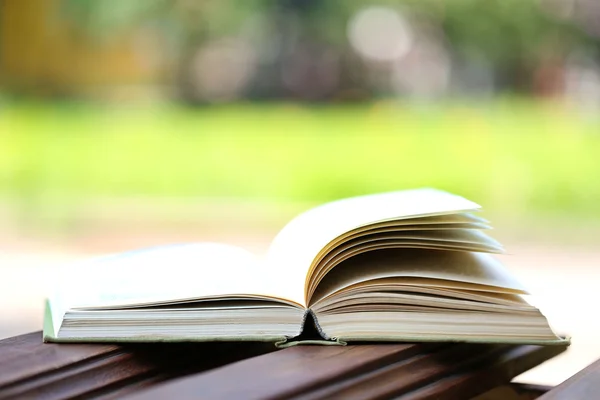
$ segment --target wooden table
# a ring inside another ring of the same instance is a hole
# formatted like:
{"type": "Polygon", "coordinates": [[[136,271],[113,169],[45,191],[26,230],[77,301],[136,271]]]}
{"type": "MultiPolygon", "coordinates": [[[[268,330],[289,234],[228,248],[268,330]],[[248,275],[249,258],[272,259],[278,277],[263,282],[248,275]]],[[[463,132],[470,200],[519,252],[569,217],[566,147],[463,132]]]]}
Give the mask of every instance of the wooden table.
{"type": "Polygon", "coordinates": [[[56,399],[79,398],[112,399],[178,399],[195,398],[270,399],[388,398],[411,399],[468,399],[507,384],[516,376],[566,350],[563,346],[442,344],[366,344],[347,346],[300,346],[277,350],[272,344],[250,343],[202,343],[123,345],[45,344],[41,343],[41,331],[0,341],[0,399],[56,399]]]}

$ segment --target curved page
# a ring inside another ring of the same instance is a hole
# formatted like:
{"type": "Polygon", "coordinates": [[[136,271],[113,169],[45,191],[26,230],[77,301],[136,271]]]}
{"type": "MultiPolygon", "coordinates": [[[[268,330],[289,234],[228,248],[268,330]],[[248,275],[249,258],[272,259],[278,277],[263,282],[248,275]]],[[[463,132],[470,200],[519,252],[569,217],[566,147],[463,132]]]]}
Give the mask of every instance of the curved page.
{"type": "Polygon", "coordinates": [[[310,306],[316,303],[320,299],[331,295],[347,287],[364,282],[373,281],[378,279],[402,277],[417,278],[425,278],[435,280],[453,281],[481,286],[498,293],[527,294],[526,288],[498,261],[488,254],[478,253],[435,250],[399,249],[372,251],[367,257],[360,255],[352,258],[334,268],[320,283],[310,306]]]}
{"type": "Polygon", "coordinates": [[[391,220],[454,213],[479,209],[479,205],[462,197],[434,189],[417,189],[363,196],[335,201],[312,209],[298,216],[285,226],[273,241],[266,258],[267,268],[294,285],[287,297],[302,304],[306,301],[306,291],[312,270],[314,261],[325,247],[333,240],[349,231],[371,224],[391,220]]]}

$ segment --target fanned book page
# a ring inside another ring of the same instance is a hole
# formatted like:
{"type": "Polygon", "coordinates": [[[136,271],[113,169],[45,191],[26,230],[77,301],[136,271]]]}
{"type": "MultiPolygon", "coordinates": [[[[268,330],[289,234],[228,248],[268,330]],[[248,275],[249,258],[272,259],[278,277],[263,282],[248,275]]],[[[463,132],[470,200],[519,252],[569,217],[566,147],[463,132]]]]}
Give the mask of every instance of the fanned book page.
{"type": "Polygon", "coordinates": [[[206,243],[173,245],[115,255],[76,266],[56,283],[55,294],[48,299],[44,324],[44,340],[57,342],[250,341],[270,341],[282,346],[303,342],[330,344],[366,341],[445,341],[558,344],[567,341],[554,333],[542,313],[522,298],[527,291],[492,254],[502,252],[502,245],[483,232],[491,225],[478,215],[479,205],[456,195],[433,189],[417,189],[350,198],[328,203],[305,212],[288,223],[275,238],[263,262],[245,250],[224,244],[206,243]]]}

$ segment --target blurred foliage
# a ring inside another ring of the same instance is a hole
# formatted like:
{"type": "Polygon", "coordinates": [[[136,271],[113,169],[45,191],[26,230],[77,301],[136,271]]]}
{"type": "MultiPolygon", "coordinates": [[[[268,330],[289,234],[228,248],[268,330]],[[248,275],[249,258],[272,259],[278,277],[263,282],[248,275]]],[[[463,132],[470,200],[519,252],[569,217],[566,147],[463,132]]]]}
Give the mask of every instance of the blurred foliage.
{"type": "Polygon", "coordinates": [[[379,102],[366,106],[309,107],[294,104],[215,106],[195,110],[181,107],[145,108],[106,108],[78,105],[7,104],[0,114],[0,195],[27,205],[29,211],[56,202],[77,201],[100,196],[119,197],[140,196],[167,197],[238,197],[284,201],[296,200],[321,201],[363,193],[426,186],[433,186],[457,192],[485,204],[488,209],[513,213],[552,212],[600,216],[600,186],[596,183],[600,173],[600,120],[596,117],[586,117],[562,106],[513,99],[496,101],[480,107],[456,104],[422,107],[400,103],[379,102]]]}
{"type": "Polygon", "coordinates": [[[441,0],[358,0],[336,1],[310,0],[252,0],[241,2],[234,0],[207,1],[161,0],[62,0],[62,11],[95,35],[119,35],[121,30],[144,21],[161,19],[166,29],[189,31],[204,30],[208,36],[239,35],[243,20],[256,15],[270,16],[283,13],[288,13],[300,20],[306,31],[315,39],[342,45],[346,42],[346,25],[351,16],[364,7],[375,5],[385,5],[415,17],[415,21],[442,27],[449,43],[463,51],[480,51],[493,62],[509,63],[519,60],[540,56],[540,52],[547,50],[545,41],[559,39],[561,50],[575,44],[598,47],[598,40],[587,35],[575,19],[561,18],[546,11],[539,0],[492,0],[488,1],[460,0],[449,2],[441,0]]]}
{"type": "Polygon", "coordinates": [[[62,0],[61,9],[61,14],[85,29],[94,36],[106,39],[118,37],[131,28],[143,23],[152,22],[160,23],[164,29],[176,31],[185,35],[192,35],[197,31],[207,32],[211,35],[222,35],[230,32],[240,25],[243,20],[257,8],[260,10],[264,6],[265,0],[244,2],[220,1],[147,0],[130,0],[126,1],[114,0],[62,0]]]}
{"type": "Polygon", "coordinates": [[[28,96],[86,98],[121,96],[137,85],[151,87],[160,96],[178,99],[188,103],[206,103],[247,99],[361,100],[385,96],[416,97],[423,93],[433,98],[448,95],[486,96],[493,92],[521,92],[545,95],[560,94],[573,67],[588,66],[600,75],[600,33],[590,29],[589,22],[600,16],[600,8],[590,3],[555,0],[459,0],[448,2],[440,0],[357,0],[335,1],[313,0],[126,0],[30,0],[26,2],[4,2],[0,22],[0,84],[11,93],[28,96]],[[375,43],[388,42],[382,48],[388,55],[395,42],[408,41],[408,52],[382,62],[362,53],[351,35],[353,24],[371,8],[378,5],[399,18],[402,33],[369,27],[360,34],[375,43]],[[428,79],[434,88],[426,93],[428,79]]]}
{"type": "MultiPolygon", "coordinates": [[[[355,69],[361,69],[361,62],[348,60],[347,23],[358,11],[368,6],[383,5],[396,9],[418,28],[419,35],[427,34],[439,37],[456,60],[484,60],[494,66],[500,88],[515,91],[529,91],[532,71],[541,64],[567,58],[574,50],[592,54],[600,48],[600,38],[589,35],[581,21],[587,10],[582,2],[570,16],[560,15],[560,1],[524,0],[458,0],[449,2],[441,0],[358,0],[335,1],[313,0],[250,0],[241,2],[233,0],[207,1],[165,0],[62,0],[63,14],[89,31],[93,37],[107,38],[111,36],[117,37],[130,27],[146,23],[159,27],[177,51],[179,74],[188,69],[194,51],[208,40],[223,37],[245,37],[249,21],[260,24],[262,34],[286,43],[299,35],[302,42],[317,48],[321,46],[345,58],[345,62],[356,63],[355,69]]],[[[179,76],[180,91],[185,93],[190,77],[179,76]]],[[[275,44],[267,38],[265,42],[256,47],[272,49],[275,44]]],[[[369,80],[367,76],[354,77],[355,81],[369,80]]],[[[286,97],[282,92],[268,97],[286,97]]]]}
{"type": "Polygon", "coordinates": [[[125,29],[159,13],[166,11],[168,8],[168,2],[163,0],[139,0],[117,1],[77,0],[63,0],[61,10],[64,15],[77,23],[82,27],[86,28],[91,33],[97,36],[105,36],[114,35],[120,33],[125,29]]]}

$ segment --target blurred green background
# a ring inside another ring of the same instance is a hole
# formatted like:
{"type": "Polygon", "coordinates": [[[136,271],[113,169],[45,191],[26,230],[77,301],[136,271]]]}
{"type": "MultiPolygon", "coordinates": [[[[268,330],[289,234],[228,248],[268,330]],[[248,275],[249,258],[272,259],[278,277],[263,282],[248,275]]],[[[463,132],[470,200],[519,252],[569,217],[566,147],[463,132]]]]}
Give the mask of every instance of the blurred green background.
{"type": "Polygon", "coordinates": [[[517,213],[569,213],[575,216],[599,216],[600,187],[596,180],[600,175],[600,118],[584,118],[575,111],[557,104],[510,98],[503,100],[491,100],[482,105],[448,102],[425,107],[402,102],[373,102],[356,105],[254,104],[248,103],[216,106],[197,109],[178,106],[143,108],[82,106],[20,103],[4,106],[0,122],[3,133],[1,154],[2,194],[32,206],[43,208],[47,202],[82,200],[98,196],[121,197],[135,196],[196,198],[210,196],[222,196],[260,199],[322,201],[364,193],[423,186],[434,186],[461,193],[486,205],[489,209],[517,213]]]}
{"type": "Polygon", "coordinates": [[[573,0],[505,1],[349,1],[341,2],[278,0],[227,1],[107,0],[30,0],[0,2],[0,47],[0,199],[8,225],[30,232],[64,234],[85,223],[87,204],[141,198],[149,205],[157,199],[177,199],[178,203],[233,199],[268,204],[270,209],[284,203],[300,204],[298,208],[332,199],[364,193],[430,185],[459,193],[482,203],[489,212],[514,220],[532,217],[584,220],[599,219],[600,135],[600,33],[593,17],[599,14],[598,6],[573,0]]]}
{"type": "MultiPolygon", "coordinates": [[[[36,275],[39,283],[53,270],[46,265],[89,255],[179,240],[225,240],[263,252],[276,231],[299,211],[328,200],[365,193],[428,186],[449,190],[482,204],[497,229],[494,233],[516,257],[508,261],[549,304],[559,297],[565,301],[554,305],[559,328],[582,337],[586,345],[568,364],[573,370],[600,351],[593,338],[598,329],[578,320],[570,307],[599,300],[582,287],[598,280],[600,209],[600,2],[577,0],[423,0],[417,1],[325,0],[0,0],[0,268],[7,268],[0,318],[13,323],[0,336],[38,327],[43,289],[27,280],[36,275]],[[562,282],[561,297],[549,282],[562,282]]],[[[561,377],[546,369],[540,381],[556,382],[561,377]]]]}

